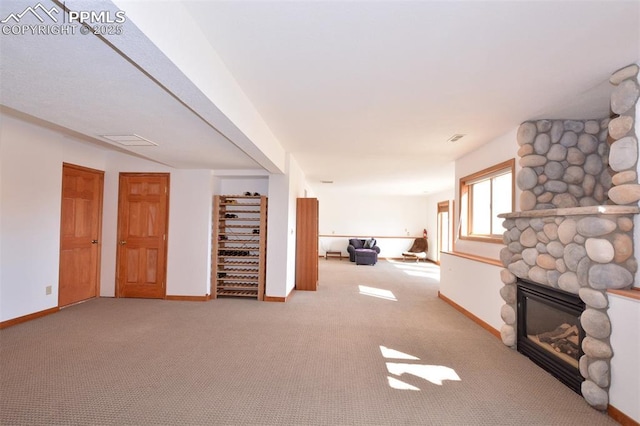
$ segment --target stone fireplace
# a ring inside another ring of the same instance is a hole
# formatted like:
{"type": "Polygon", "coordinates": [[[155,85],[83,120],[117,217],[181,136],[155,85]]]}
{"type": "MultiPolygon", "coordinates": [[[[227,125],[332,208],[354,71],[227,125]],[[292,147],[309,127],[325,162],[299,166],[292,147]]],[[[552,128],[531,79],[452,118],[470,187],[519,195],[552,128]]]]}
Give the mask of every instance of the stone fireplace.
{"type": "MultiPolygon", "coordinates": [[[[557,289],[564,293],[577,296],[584,308],[577,315],[576,331],[580,332],[579,355],[575,357],[579,374],[577,389],[589,404],[600,410],[607,409],[610,380],[610,360],[615,350],[610,345],[611,324],[608,314],[607,289],[627,289],[632,286],[637,267],[633,244],[634,216],[639,213],[640,188],[637,175],[638,143],[635,128],[636,107],[640,92],[638,85],[638,65],[631,65],[614,73],[609,81],[615,86],[611,98],[612,118],[584,120],[539,120],[521,124],[517,136],[520,170],[516,178],[517,187],[521,190],[520,211],[503,215],[505,247],[499,255],[505,268],[501,272],[503,305],[500,313],[504,321],[500,334],[505,345],[516,348],[526,344],[517,340],[527,333],[522,330],[523,301],[518,298],[518,281],[530,282],[542,288],[557,289]]],[[[544,330],[543,322],[531,327],[533,334],[547,337],[563,334],[561,327],[572,327],[571,320],[557,325],[558,330],[544,330]]],[[[569,358],[561,363],[573,364],[569,358]]]]}

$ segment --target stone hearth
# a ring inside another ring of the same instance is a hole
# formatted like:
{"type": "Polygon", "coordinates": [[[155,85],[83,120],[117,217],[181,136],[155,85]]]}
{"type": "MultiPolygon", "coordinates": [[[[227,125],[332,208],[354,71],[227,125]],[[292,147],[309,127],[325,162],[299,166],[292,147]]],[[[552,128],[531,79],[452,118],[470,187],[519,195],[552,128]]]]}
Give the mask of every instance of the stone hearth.
{"type": "Polygon", "coordinates": [[[610,344],[611,325],[608,314],[607,289],[627,289],[632,286],[637,267],[633,244],[634,215],[639,213],[640,188],[637,177],[638,143],[635,131],[635,113],[640,91],[638,84],[638,65],[631,65],[613,74],[610,80],[615,87],[610,101],[614,119],[605,118],[586,120],[542,120],[522,123],[517,134],[521,169],[515,179],[521,192],[519,212],[504,214],[504,248],[500,255],[503,264],[501,296],[505,302],[500,311],[504,324],[500,332],[504,345],[516,346],[517,325],[516,281],[518,277],[578,295],[586,306],[579,320],[586,336],[582,342],[583,355],[579,362],[580,374],[585,378],[580,391],[590,405],[602,410],[607,409],[610,380],[610,360],[615,350],[610,344]]]}

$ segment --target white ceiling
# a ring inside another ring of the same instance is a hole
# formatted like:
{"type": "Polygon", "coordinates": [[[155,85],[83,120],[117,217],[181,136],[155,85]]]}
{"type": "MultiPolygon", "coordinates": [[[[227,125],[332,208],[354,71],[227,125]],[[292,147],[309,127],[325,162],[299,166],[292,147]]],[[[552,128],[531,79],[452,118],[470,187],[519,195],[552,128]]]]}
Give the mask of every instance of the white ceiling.
{"type": "MultiPolygon", "coordinates": [[[[453,160],[513,129],[524,120],[539,118],[601,118],[608,115],[609,74],[619,68],[640,60],[640,2],[518,1],[390,1],[332,1],[181,1],[283,147],[294,156],[313,186],[323,180],[333,180],[332,190],[351,190],[400,194],[429,194],[452,186],[453,160]],[[454,144],[445,141],[456,132],[468,135],[454,144]]],[[[147,39],[130,27],[126,37],[118,42],[139,45],[136,49],[163,66],[173,85],[182,89],[181,95],[151,79],[144,65],[128,62],[118,49],[95,37],[0,36],[0,104],[99,140],[99,134],[136,133],[160,145],[133,149],[138,154],[175,167],[252,170],[262,169],[263,161],[191,104],[203,102],[201,94],[147,39]]],[[[0,19],[33,1],[1,1],[0,19]]]]}

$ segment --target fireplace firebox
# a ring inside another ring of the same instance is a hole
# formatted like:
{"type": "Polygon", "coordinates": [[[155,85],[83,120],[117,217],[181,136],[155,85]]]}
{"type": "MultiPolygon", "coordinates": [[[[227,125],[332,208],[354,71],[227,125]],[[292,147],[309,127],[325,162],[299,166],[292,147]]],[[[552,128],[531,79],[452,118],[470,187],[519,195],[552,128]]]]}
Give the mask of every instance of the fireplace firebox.
{"type": "Polygon", "coordinates": [[[518,279],[517,286],[517,350],[554,376],[570,388],[579,394],[583,378],[579,370],[579,359],[583,355],[581,344],[585,334],[580,323],[580,317],[585,308],[584,302],[576,295],[554,288],[534,283],[526,280],[518,279]]]}

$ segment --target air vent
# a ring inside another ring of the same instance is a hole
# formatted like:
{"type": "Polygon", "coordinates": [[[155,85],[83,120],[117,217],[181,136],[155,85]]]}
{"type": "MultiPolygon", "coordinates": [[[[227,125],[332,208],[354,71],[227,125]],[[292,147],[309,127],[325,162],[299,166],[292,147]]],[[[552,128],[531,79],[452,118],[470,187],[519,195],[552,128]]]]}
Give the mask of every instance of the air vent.
{"type": "Polygon", "coordinates": [[[459,140],[465,136],[465,134],[455,134],[446,141],[448,142],[455,142],[459,140]]]}
{"type": "Polygon", "coordinates": [[[332,180],[321,180],[321,183],[326,184],[332,184],[335,182],[332,180]]]}
{"type": "Polygon", "coordinates": [[[101,137],[113,142],[126,146],[157,146],[157,144],[147,139],[137,135],[133,134],[134,135],[102,135],[101,137]]]}

